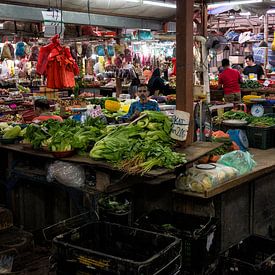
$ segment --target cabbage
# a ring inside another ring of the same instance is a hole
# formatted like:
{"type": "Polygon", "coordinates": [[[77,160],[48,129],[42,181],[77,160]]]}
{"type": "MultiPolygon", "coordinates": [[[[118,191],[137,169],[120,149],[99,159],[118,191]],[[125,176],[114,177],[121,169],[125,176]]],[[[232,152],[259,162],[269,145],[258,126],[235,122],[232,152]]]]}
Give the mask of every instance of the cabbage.
{"type": "Polygon", "coordinates": [[[9,127],[8,123],[4,122],[0,122],[0,129],[2,130],[8,127],[9,127]]]}
{"type": "Polygon", "coordinates": [[[7,131],[5,133],[3,136],[3,138],[7,139],[11,139],[16,138],[18,137],[21,131],[21,130],[20,126],[16,126],[14,127],[13,127],[7,131]]]}

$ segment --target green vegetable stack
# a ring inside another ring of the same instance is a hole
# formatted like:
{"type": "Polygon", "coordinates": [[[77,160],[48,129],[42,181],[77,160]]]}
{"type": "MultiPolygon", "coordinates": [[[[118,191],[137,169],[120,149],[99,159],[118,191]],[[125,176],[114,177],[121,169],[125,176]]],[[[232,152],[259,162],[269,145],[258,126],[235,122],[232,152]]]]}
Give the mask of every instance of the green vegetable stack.
{"type": "Polygon", "coordinates": [[[249,124],[250,126],[261,127],[271,127],[275,125],[275,118],[271,117],[267,117],[263,116],[264,117],[253,117],[250,124],[249,124]]]}
{"type": "Polygon", "coordinates": [[[257,89],[262,87],[262,86],[258,81],[254,80],[248,80],[246,81],[242,83],[241,83],[240,87],[243,89],[257,89]]]}
{"type": "Polygon", "coordinates": [[[21,136],[22,134],[21,127],[17,125],[15,126],[9,125],[9,124],[5,122],[1,122],[0,125],[0,136],[4,139],[15,139],[21,136]]]}
{"type": "Polygon", "coordinates": [[[135,174],[139,173],[143,174],[149,171],[154,167],[163,167],[172,169],[177,165],[186,162],[185,155],[171,151],[172,141],[170,137],[171,125],[172,124],[169,118],[160,112],[146,111],[140,114],[146,114],[147,116],[138,121],[136,125],[120,126],[115,128],[105,137],[97,142],[91,151],[90,156],[95,159],[105,159],[113,163],[119,168],[129,174],[135,174]]]}
{"type": "Polygon", "coordinates": [[[70,119],[60,122],[52,120],[48,120],[41,125],[34,125],[32,124],[28,126],[25,133],[24,138],[28,141],[33,145],[34,149],[40,148],[44,146],[48,147],[52,151],[69,151],[75,149],[82,151],[86,151],[90,144],[92,144],[97,141],[102,137],[106,135],[104,130],[106,126],[105,123],[100,120],[100,118],[89,118],[84,124],[70,119]]]}

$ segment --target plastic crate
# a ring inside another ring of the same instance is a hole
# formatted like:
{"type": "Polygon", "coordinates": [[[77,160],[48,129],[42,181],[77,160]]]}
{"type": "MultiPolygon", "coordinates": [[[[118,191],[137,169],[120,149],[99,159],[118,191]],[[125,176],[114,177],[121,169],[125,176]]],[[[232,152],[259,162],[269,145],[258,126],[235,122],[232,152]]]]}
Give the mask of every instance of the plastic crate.
{"type": "Polygon", "coordinates": [[[96,274],[106,274],[135,275],[139,274],[146,275],[162,274],[165,275],[174,274],[181,268],[181,242],[178,238],[121,225],[104,222],[94,222],[85,225],[62,235],[56,237],[53,241],[57,249],[57,265],[60,273],[71,274],[75,274],[79,271],[87,272],[93,270],[92,272],[96,274]]]}
{"type": "Polygon", "coordinates": [[[273,131],[273,127],[261,127],[247,126],[247,135],[250,147],[262,149],[268,149],[274,146],[274,140],[273,131]]]}
{"type": "Polygon", "coordinates": [[[260,236],[256,235],[252,235],[237,244],[232,246],[221,254],[217,274],[224,275],[234,274],[237,275],[268,275],[275,274],[274,256],[275,252],[275,240],[270,239],[260,236]]]}
{"type": "Polygon", "coordinates": [[[218,222],[218,219],[214,218],[197,216],[173,212],[171,213],[161,210],[155,210],[136,221],[136,225],[141,228],[159,232],[176,236],[182,240],[182,270],[188,272],[192,271],[203,272],[207,269],[210,264],[218,258],[217,237],[216,231],[218,222]]]}

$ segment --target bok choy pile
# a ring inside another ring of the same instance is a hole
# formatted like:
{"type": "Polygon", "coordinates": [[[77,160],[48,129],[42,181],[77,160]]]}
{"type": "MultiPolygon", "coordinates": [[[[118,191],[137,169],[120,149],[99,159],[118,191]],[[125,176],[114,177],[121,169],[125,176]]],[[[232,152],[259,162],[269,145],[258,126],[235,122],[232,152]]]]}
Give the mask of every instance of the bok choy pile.
{"type": "Polygon", "coordinates": [[[173,169],[176,165],[181,164],[186,162],[185,155],[174,152],[171,150],[172,142],[170,134],[172,124],[170,119],[167,116],[160,112],[150,111],[144,111],[141,115],[146,114],[147,116],[138,121],[137,124],[131,124],[127,126],[119,126],[115,128],[106,136],[102,140],[97,141],[90,153],[90,157],[97,159],[104,159],[111,162],[120,169],[129,174],[143,174],[149,171],[154,167],[163,167],[173,169]]]}

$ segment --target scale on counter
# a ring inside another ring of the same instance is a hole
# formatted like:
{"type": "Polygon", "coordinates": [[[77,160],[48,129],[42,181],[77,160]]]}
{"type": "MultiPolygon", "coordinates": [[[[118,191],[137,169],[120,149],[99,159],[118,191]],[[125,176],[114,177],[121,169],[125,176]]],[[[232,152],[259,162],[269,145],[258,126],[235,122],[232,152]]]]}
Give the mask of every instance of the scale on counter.
{"type": "Polygon", "coordinates": [[[251,114],[256,117],[262,117],[264,113],[264,109],[263,105],[259,104],[254,104],[253,106],[252,104],[251,110],[251,114]]]}

